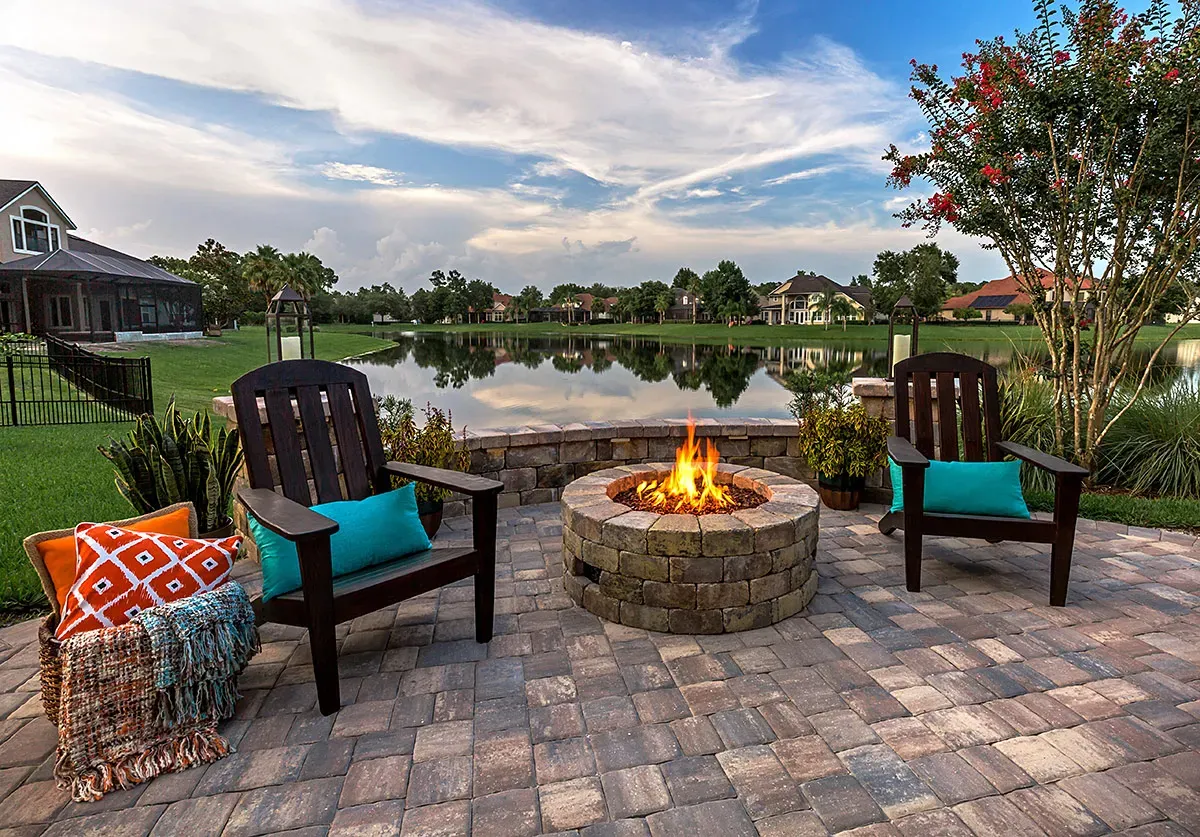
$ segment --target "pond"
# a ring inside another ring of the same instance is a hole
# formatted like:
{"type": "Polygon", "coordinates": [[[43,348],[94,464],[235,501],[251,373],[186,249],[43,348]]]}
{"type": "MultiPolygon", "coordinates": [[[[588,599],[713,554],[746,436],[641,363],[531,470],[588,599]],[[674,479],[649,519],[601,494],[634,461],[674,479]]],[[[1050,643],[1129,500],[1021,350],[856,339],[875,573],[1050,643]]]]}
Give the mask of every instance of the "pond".
{"type": "MultiPolygon", "coordinates": [[[[749,346],[698,344],[570,331],[562,336],[524,336],[493,332],[425,332],[386,334],[397,346],[350,362],[367,374],[373,393],[410,398],[417,407],[427,402],[451,411],[456,426],[476,428],[631,418],[746,416],[788,418],[790,395],[782,383],[791,370],[830,368],[861,376],[883,376],[886,365],[886,340],[841,340],[825,332],[804,344],[749,346]]],[[[1001,368],[1031,350],[1005,341],[923,345],[924,350],[950,350],[975,355],[1001,368]]],[[[1200,371],[1200,340],[1183,340],[1168,346],[1156,365],[1161,366],[1160,377],[1170,379],[1200,371]]]]}

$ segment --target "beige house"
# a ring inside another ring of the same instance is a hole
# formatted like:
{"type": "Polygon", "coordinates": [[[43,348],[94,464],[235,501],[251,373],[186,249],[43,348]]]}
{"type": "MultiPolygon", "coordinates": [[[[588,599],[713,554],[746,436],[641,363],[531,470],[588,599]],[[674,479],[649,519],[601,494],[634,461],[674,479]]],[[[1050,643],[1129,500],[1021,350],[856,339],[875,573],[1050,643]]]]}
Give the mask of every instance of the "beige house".
{"type": "Polygon", "coordinates": [[[856,313],[850,322],[865,322],[870,312],[870,289],[841,285],[822,275],[798,273],[772,290],[767,296],[767,303],[759,307],[761,315],[768,325],[791,325],[826,324],[826,314],[820,310],[820,299],[825,292],[831,289],[848,301],[856,313]]]}
{"type": "Polygon", "coordinates": [[[76,225],[38,181],[0,179],[0,304],[0,331],[53,335],[72,340],[136,340],[160,336],[200,335],[202,326],[201,293],[199,285],[142,260],[73,235],[76,225]]]}

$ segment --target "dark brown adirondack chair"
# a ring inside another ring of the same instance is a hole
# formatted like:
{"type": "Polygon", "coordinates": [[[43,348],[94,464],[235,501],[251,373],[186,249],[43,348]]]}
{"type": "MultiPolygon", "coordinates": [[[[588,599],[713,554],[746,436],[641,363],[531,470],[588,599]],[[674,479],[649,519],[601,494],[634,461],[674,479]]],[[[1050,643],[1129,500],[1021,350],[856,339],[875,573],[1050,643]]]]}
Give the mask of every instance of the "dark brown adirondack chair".
{"type": "Polygon", "coordinates": [[[885,535],[900,527],[904,532],[907,590],[920,591],[923,535],[980,538],[993,542],[1008,540],[1051,544],[1050,605],[1065,606],[1082,481],[1088,474],[1087,470],[1059,458],[1000,438],[1001,426],[996,369],[979,359],[952,353],[933,353],[914,356],[895,365],[895,435],[888,439],[888,456],[902,468],[904,510],[886,514],[878,525],[885,535]],[[1052,521],[924,512],[924,476],[931,457],[950,462],[960,460],[960,425],[961,429],[961,456],[964,461],[998,461],[1009,455],[1055,475],[1055,501],[1052,521]],[[936,408],[939,439],[935,441],[934,420],[936,408]]]}
{"type": "Polygon", "coordinates": [[[238,491],[238,500],[266,528],[297,544],[303,588],[254,605],[260,620],[308,628],[320,710],[325,716],[338,710],[340,704],[335,625],[473,575],[477,642],[489,642],[493,631],[497,499],[502,483],[472,475],[410,464],[385,461],[374,405],[364,374],[333,362],[306,359],[275,362],[251,371],[233,383],[232,394],[241,435],[250,487],[238,491]],[[315,503],[361,498],[390,489],[392,475],[464,493],[473,500],[473,542],[470,547],[436,548],[334,579],[332,575],[330,538],[339,524],[308,508],[315,503]],[[267,436],[260,418],[260,404],[264,405],[278,478],[273,473],[267,436]]]}

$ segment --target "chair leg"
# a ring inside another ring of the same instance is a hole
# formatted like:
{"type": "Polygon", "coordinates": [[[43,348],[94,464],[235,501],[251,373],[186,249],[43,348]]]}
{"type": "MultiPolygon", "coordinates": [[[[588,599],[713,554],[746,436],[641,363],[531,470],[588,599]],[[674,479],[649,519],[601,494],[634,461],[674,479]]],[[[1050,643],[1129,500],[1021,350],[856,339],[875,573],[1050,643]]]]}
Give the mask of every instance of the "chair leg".
{"type": "Polygon", "coordinates": [[[1060,476],[1056,484],[1054,517],[1057,529],[1051,552],[1050,606],[1066,606],[1075,532],[1082,484],[1081,478],[1060,476]]]}
{"type": "Polygon", "coordinates": [[[329,537],[325,536],[297,544],[305,602],[307,608],[309,638],[319,706],[322,715],[331,715],[340,709],[339,675],[336,644],[330,547],[329,537]]]}
{"type": "Polygon", "coordinates": [[[905,507],[903,513],[906,589],[910,592],[919,592],[921,588],[921,566],[923,543],[924,469],[905,468],[902,475],[905,507]]]}
{"type": "Polygon", "coordinates": [[[903,511],[892,512],[888,511],[880,520],[878,524],[878,528],[881,533],[885,535],[890,535],[898,528],[903,528],[903,511]]]}
{"type": "Polygon", "coordinates": [[[476,621],[476,641],[482,643],[490,642],[493,634],[495,586],[495,562],[497,499],[495,494],[477,496],[473,498],[473,544],[478,556],[478,565],[474,580],[475,615],[476,621]]]}
{"type": "Polygon", "coordinates": [[[319,708],[322,715],[330,715],[340,710],[340,692],[339,673],[334,626],[331,624],[323,628],[317,629],[310,627],[310,644],[319,708]]]}

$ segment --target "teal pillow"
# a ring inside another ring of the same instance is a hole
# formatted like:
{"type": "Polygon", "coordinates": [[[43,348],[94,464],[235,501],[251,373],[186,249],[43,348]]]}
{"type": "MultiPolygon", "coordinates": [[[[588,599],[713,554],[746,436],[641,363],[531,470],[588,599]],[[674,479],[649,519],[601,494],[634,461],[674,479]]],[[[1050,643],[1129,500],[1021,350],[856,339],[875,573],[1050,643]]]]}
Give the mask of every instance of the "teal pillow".
{"type": "MultiPolygon", "coordinates": [[[[335,577],[431,548],[431,543],[420,521],[415,498],[415,485],[411,483],[403,487],[357,501],[340,501],[314,505],[313,510],[337,522],[341,528],[331,536],[332,570],[335,577]]],[[[249,527],[259,551],[263,577],[263,602],[302,587],[296,544],[267,529],[250,514],[249,527]]]]}
{"type": "MultiPolygon", "coordinates": [[[[924,494],[924,511],[968,515],[983,515],[1029,519],[1030,514],[1020,488],[1020,460],[991,462],[964,462],[931,460],[929,468],[925,469],[924,494]]],[[[893,461],[889,463],[893,492],[892,512],[903,510],[903,486],[900,466],[893,461]]]]}

